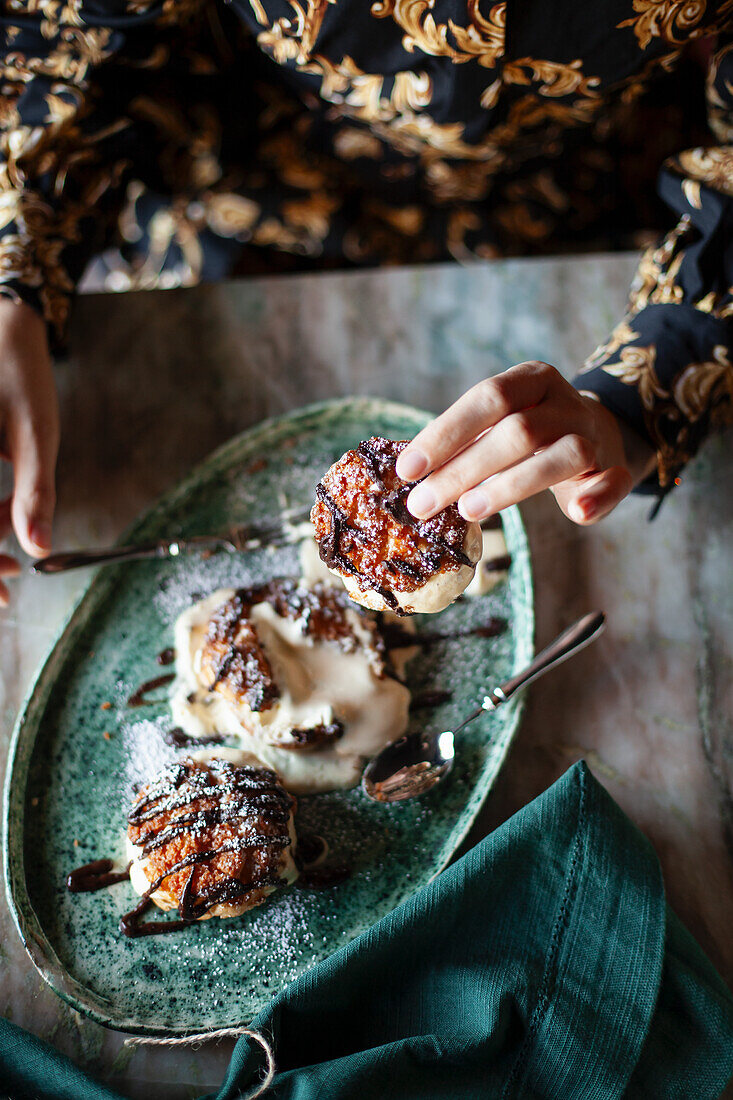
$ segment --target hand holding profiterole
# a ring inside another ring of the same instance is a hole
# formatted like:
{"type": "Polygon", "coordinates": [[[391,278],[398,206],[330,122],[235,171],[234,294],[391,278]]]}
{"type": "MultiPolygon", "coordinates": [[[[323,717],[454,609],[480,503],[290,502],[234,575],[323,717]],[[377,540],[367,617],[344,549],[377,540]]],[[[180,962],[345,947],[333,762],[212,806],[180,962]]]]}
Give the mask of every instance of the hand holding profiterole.
{"type": "Polygon", "coordinates": [[[406,505],[416,518],[427,519],[453,501],[467,520],[479,520],[549,488],[566,516],[578,524],[589,525],[606,516],[654,466],[654,455],[648,444],[621,422],[593,396],[577,390],[553,367],[541,362],[525,362],[478,383],[426,427],[399,456],[396,473],[405,480],[425,479],[410,492],[406,505]]]}

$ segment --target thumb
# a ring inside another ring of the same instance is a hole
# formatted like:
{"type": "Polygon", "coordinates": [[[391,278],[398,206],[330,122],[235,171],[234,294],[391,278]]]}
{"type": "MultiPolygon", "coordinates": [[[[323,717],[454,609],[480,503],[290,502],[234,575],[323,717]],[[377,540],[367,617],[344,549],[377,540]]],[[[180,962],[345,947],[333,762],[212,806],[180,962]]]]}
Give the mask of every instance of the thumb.
{"type": "Polygon", "coordinates": [[[559,506],[566,516],[577,524],[589,525],[598,521],[610,512],[626,497],[633,487],[633,478],[625,466],[615,466],[588,477],[570,479],[555,486],[553,491],[559,506]]]}
{"type": "Polygon", "coordinates": [[[43,413],[26,410],[24,414],[16,413],[8,428],[10,458],[14,467],[14,486],[11,509],[12,524],[21,547],[30,556],[45,556],[51,549],[53,515],[55,504],[55,470],[59,441],[58,413],[54,394],[48,394],[43,413]]]}

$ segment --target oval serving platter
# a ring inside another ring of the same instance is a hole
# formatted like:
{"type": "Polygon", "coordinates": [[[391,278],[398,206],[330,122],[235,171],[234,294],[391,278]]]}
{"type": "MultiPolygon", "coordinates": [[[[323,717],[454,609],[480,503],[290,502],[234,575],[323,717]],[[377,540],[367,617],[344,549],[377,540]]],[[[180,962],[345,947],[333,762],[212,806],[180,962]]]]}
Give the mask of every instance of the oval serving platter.
{"type": "MultiPolygon", "coordinates": [[[[424,885],[443,868],[467,832],[504,759],[521,715],[521,697],[475,721],[459,738],[455,769],[443,784],[419,800],[392,806],[374,805],[358,789],[299,798],[297,823],[326,837],[333,851],[352,864],[351,878],[321,892],[292,886],[238,919],[204,921],[170,935],[128,939],[118,931],[119,918],[136,900],[128,881],[88,895],[67,893],[64,878],[77,865],[108,855],[124,863],[124,822],[135,788],[182,752],[166,744],[162,734],[172,726],[163,687],[148,707],[130,708],[126,701],[141,683],[163,672],[155,656],[172,643],[172,623],[186,605],[220,586],[248,585],[272,576],[298,573],[297,548],[291,545],[241,555],[219,554],[107,567],[97,574],[64,627],[32,687],[15,728],[5,792],[5,875],[11,911],[32,961],[57,994],[102,1024],[126,1031],[165,1035],[247,1024],[283,986],[353,938],[424,885]]],[[[405,406],[364,398],[320,404],[262,424],[224,445],[141,518],[124,536],[125,542],[224,530],[232,524],[273,518],[283,507],[310,506],[316,481],[338,456],[367,436],[411,437],[428,421],[430,415],[405,406]]],[[[451,700],[432,710],[416,709],[411,722],[446,729],[474,706],[488,685],[506,678],[532,658],[533,606],[528,544],[517,508],[503,512],[504,532],[512,562],[507,580],[486,596],[458,602],[439,616],[441,634],[504,619],[507,628],[492,638],[468,634],[424,647],[406,669],[411,690],[447,689],[451,700]]],[[[435,629],[435,615],[429,625],[416,619],[417,629],[435,629]]]]}

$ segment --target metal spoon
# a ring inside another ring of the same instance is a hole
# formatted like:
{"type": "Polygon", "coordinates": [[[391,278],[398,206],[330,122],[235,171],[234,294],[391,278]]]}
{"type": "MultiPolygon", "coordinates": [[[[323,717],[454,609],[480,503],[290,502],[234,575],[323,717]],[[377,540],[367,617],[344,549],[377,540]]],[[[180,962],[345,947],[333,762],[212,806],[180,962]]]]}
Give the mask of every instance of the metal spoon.
{"type": "Polygon", "coordinates": [[[429,790],[448,774],[454,763],[454,735],[485,711],[492,711],[512,697],[516,692],[585,647],[602,633],[605,623],[604,612],[593,612],[583,617],[563,632],[532,661],[522,672],[493,689],[484,698],[480,706],[467,717],[455,730],[435,733],[416,732],[405,736],[386,746],[365,768],[362,778],[362,788],[368,797],[377,802],[393,802],[412,798],[429,790]]]}

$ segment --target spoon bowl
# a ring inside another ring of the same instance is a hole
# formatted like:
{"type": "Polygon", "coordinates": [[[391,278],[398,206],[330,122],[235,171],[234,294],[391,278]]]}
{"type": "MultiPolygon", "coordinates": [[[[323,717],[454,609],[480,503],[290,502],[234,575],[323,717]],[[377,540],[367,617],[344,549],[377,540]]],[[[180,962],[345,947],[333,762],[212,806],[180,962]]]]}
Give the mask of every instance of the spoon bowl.
{"type": "Polygon", "coordinates": [[[434,733],[419,731],[404,736],[386,746],[365,768],[362,778],[362,788],[370,799],[382,803],[401,801],[421,795],[443,780],[453,767],[455,756],[455,734],[485,711],[489,712],[494,710],[522,688],[585,647],[601,634],[605,625],[604,612],[593,612],[583,617],[563,632],[548,646],[520,673],[490,691],[479,706],[453,731],[447,730],[434,733]]]}
{"type": "Polygon", "coordinates": [[[453,767],[455,744],[455,737],[453,731],[445,731],[437,735],[421,733],[404,736],[386,746],[368,766],[362,777],[362,784],[367,795],[375,801],[386,802],[398,801],[425,793],[443,778],[453,767]]]}

